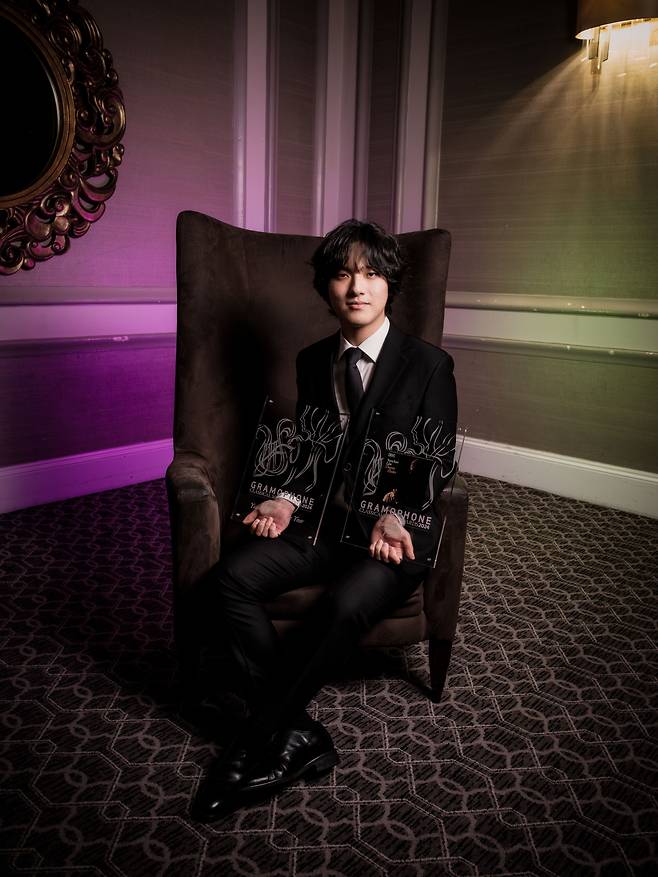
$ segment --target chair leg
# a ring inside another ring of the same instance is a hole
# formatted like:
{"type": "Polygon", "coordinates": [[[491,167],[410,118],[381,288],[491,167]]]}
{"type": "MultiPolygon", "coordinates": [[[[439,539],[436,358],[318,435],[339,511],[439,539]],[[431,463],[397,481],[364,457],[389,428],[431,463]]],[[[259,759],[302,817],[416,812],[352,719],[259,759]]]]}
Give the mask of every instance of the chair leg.
{"type": "Polygon", "coordinates": [[[438,639],[429,639],[430,698],[433,702],[438,703],[441,698],[445,683],[452,650],[452,643],[450,640],[438,639]]]}

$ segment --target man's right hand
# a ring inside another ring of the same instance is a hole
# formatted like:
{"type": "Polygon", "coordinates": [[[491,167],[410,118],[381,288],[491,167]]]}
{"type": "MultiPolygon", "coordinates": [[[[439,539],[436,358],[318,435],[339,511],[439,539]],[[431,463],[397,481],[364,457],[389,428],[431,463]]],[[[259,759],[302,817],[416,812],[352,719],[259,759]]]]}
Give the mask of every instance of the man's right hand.
{"type": "Polygon", "coordinates": [[[260,537],[277,538],[288,526],[295,508],[292,503],[284,499],[265,500],[257,506],[243,519],[243,524],[249,526],[253,534],[260,537]]]}
{"type": "Polygon", "coordinates": [[[386,513],[378,519],[373,528],[369,550],[371,557],[386,563],[391,562],[399,565],[403,558],[415,560],[412,538],[396,514],[386,513]]]}

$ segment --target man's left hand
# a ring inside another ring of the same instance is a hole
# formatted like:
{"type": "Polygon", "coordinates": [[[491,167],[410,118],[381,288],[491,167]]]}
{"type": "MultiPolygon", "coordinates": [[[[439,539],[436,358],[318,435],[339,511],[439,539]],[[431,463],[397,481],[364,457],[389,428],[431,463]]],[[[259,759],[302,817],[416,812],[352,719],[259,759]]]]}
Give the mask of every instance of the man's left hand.
{"type": "Polygon", "coordinates": [[[269,538],[276,538],[285,531],[292,517],[295,507],[289,500],[276,498],[272,500],[265,500],[253,508],[243,519],[243,525],[248,525],[254,536],[269,538]]]}
{"type": "Polygon", "coordinates": [[[415,556],[410,534],[401,524],[398,518],[391,514],[385,514],[378,519],[373,528],[371,536],[371,543],[369,549],[370,555],[374,558],[385,562],[400,563],[403,558],[414,560],[415,556]]]}

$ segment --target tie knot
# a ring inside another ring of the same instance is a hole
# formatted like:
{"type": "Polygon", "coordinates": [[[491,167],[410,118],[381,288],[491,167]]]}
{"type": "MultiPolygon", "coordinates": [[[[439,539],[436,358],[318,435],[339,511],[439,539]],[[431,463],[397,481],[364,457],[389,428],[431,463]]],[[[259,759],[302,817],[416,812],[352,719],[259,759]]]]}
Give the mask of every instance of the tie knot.
{"type": "Polygon", "coordinates": [[[362,350],[357,347],[350,347],[345,353],[344,355],[346,363],[346,367],[352,367],[362,358],[363,354],[362,350]]]}

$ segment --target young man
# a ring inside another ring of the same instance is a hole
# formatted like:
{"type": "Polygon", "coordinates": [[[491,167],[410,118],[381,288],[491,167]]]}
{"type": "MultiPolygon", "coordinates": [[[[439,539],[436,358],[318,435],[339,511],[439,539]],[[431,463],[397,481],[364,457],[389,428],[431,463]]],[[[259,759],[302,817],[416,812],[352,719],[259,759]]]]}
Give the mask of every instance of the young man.
{"type": "Polygon", "coordinates": [[[304,709],[336,666],[348,661],[366,632],[392,609],[403,603],[421,582],[424,570],[414,563],[412,539],[396,515],[385,515],[376,521],[371,532],[369,554],[339,543],[346,497],[351,489],[371,410],[376,409],[401,428],[411,427],[418,414],[456,425],[457,407],[452,358],[444,351],[398,330],[387,318],[400,291],[403,264],[397,241],[374,224],[349,219],[325,236],[313,257],[314,285],[338,320],[341,330],[301,351],[297,359],[298,402],[350,415],[350,426],[341,459],[337,489],[315,547],[288,528],[294,509],[294,497],[262,501],[244,520],[255,538],[222,558],[208,577],[211,597],[224,624],[233,659],[243,672],[250,717],[204,779],[193,805],[194,816],[211,821],[256,798],[272,794],[302,777],[323,774],[339,761],[327,729],[310,718],[304,709]],[[330,572],[329,585],[284,650],[263,605],[282,593],[300,587],[330,572]]]}

